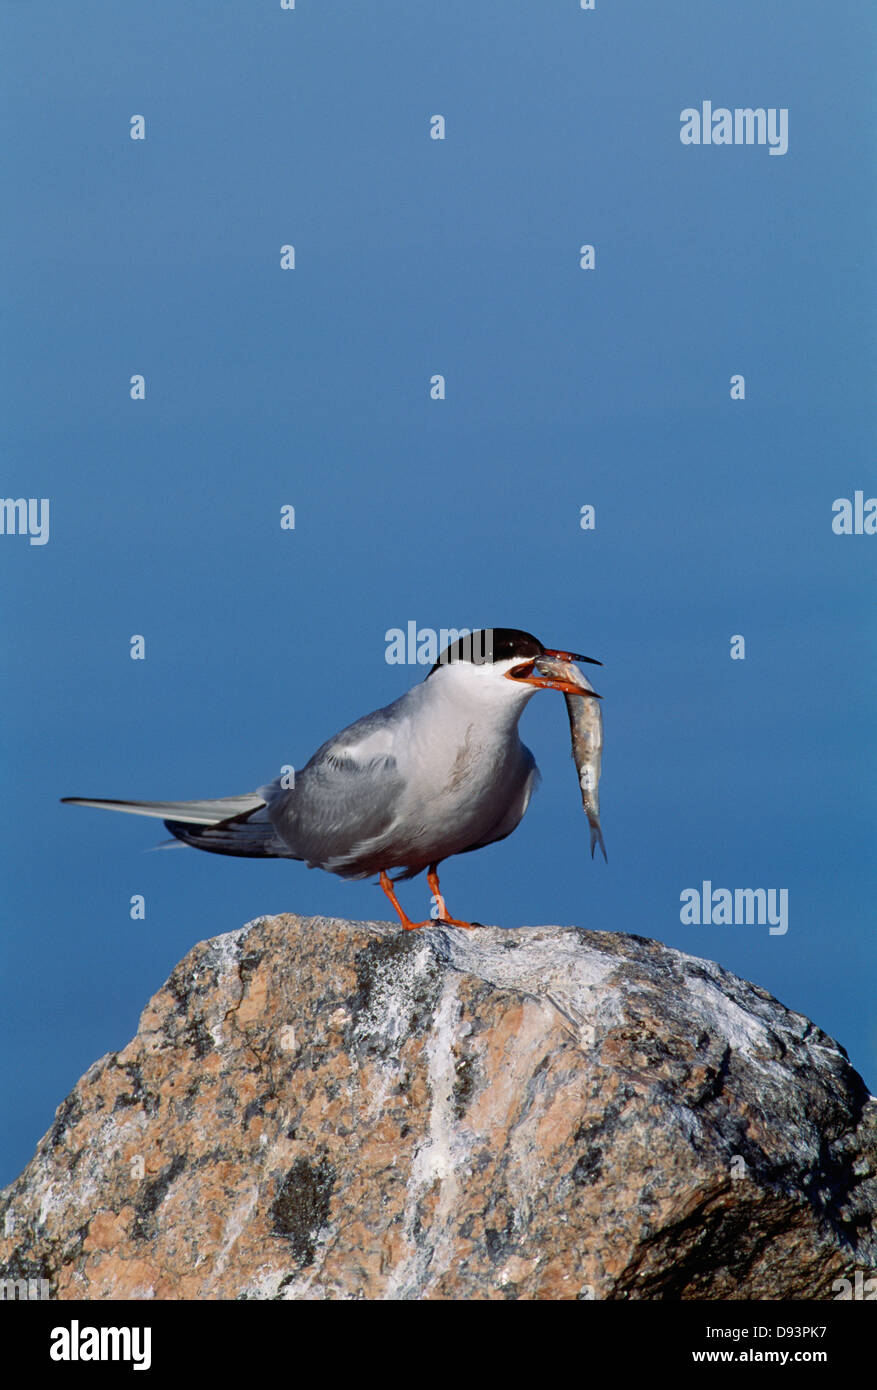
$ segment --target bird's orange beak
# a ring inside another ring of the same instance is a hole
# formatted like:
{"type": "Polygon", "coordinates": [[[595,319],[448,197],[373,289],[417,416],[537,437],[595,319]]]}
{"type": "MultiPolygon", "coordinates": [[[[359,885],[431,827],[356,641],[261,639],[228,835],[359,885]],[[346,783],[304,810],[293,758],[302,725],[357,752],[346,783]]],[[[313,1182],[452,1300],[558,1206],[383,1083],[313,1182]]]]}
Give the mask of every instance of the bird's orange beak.
{"type": "Polygon", "coordinates": [[[603,663],[596,659],[570,652],[545,648],[545,655],[568,662],[583,662],[589,664],[603,665],[603,663]]]}
{"type": "Polygon", "coordinates": [[[591,697],[599,699],[603,698],[598,693],[592,690],[587,690],[578,685],[566,680],[532,676],[528,677],[514,677],[513,673],[508,673],[510,678],[516,680],[520,683],[526,683],[540,689],[558,690],[568,694],[591,697]]]}
{"type": "MultiPolygon", "coordinates": [[[[524,662],[506,673],[506,677],[518,683],[526,683],[538,689],[558,690],[566,694],[603,698],[594,691],[585,689],[578,684],[560,677],[535,676],[531,673],[539,665],[538,660],[531,662],[524,662]]],[[[592,659],[572,656],[573,654],[546,649],[544,654],[560,661],[589,660],[594,664],[602,664],[592,659]]]]}

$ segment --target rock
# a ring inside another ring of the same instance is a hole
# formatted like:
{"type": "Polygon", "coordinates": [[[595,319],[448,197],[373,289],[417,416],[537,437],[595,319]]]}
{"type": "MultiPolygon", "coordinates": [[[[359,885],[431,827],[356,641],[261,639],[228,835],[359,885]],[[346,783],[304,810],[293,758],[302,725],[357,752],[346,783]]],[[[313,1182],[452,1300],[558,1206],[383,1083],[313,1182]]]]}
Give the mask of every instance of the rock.
{"type": "Polygon", "coordinates": [[[61,1106],[29,1166],[0,1197],[0,1277],[45,1279],[58,1298],[267,1299],[833,1299],[833,1280],[877,1265],[877,1104],[837,1043],[765,992],[712,964],[636,936],[555,927],[472,931],[436,926],[408,934],[389,925],[279,916],[195,946],[146,1008],[134,1040],[93,1065],[61,1106]]]}

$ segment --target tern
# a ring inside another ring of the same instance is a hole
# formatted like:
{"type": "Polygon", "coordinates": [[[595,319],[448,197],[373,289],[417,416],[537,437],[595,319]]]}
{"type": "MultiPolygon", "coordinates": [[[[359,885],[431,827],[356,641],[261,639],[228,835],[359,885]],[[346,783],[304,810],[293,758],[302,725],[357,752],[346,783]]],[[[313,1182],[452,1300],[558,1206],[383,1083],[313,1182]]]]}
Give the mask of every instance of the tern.
{"type": "Polygon", "coordinates": [[[601,664],[593,658],[546,647],[532,635],[519,629],[482,629],[449,644],[423,681],[391,704],[361,718],[324,743],[289,784],[282,777],[252,793],[218,799],[181,802],[127,801],[70,797],[63,802],[160,818],[176,839],[202,850],[225,855],[293,859],[352,880],[377,876],[405,931],[441,922],[466,928],[474,925],[450,915],[439,886],[438,867],[446,858],[490,845],[510,835],[524,815],[539,776],[534,756],[518,736],[518,722],[530,698],[542,688],[586,698],[600,698],[572,681],[535,675],[540,658],[601,664]],[[400,904],[392,884],[419,875],[425,868],[437,915],[422,922],[411,921],[400,904]]]}

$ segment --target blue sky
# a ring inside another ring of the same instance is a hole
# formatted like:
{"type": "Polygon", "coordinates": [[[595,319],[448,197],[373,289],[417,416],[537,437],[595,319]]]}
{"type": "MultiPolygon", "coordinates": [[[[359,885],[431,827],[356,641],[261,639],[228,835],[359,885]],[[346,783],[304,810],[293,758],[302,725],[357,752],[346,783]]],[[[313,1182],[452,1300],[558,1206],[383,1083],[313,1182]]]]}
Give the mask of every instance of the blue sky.
{"type": "MultiPolygon", "coordinates": [[[[604,660],[603,825],[610,863],[590,862],[561,696],[536,696],[520,726],[545,778],[520,828],[504,843],[445,864],[441,882],[455,914],[508,926],[550,922],[638,933],[719,962],[769,990],[838,1039],[875,1088],[875,537],[832,533],[833,499],[877,494],[873,455],[873,18],[864,4],[607,4],[584,13],[573,0],[394,3],[124,5],[94,0],[85,8],[6,6],[3,183],[16,194],[5,212],[3,495],[51,499],[50,543],[0,536],[4,616],[1,656],[4,884],[0,1182],[16,1176],[69,1088],[95,1058],[126,1043],[147,1000],[193,943],[268,912],[387,918],[381,890],[289,864],[146,851],[165,835],[159,823],[59,806],[61,795],[180,799],[245,792],[269,780],[360,714],[393,700],[426,671],[385,662],[385,632],[394,627],[515,626],[604,660]],[[679,112],[702,102],[789,108],[789,150],[682,146],[679,112]],[[702,883],[789,889],[789,930],[680,923],[680,893],[702,883]],[[146,636],[147,660],[129,660],[131,635],[146,636]],[[129,399],[131,374],[145,374],[146,400],[129,399]],[[446,376],[446,400],[429,400],[432,374],[446,376]],[[731,635],[746,637],[746,661],[729,659],[731,635]],[[283,243],[295,244],[296,270],[278,268],[283,243]],[[596,269],[579,269],[581,244],[596,246],[596,269]],[[147,139],[129,139],[131,115],[145,115],[147,139]],[[446,117],[446,140],[428,138],[433,114],[446,117]],[[730,400],[732,374],[745,375],[746,400],[730,400]],[[282,504],[295,505],[295,531],[279,528],[282,504]],[[582,505],[596,507],[596,529],[580,530],[582,505]],[[135,893],[146,896],[146,920],[129,918],[135,893]]],[[[426,883],[417,879],[400,893],[412,916],[426,912],[426,883]]]]}

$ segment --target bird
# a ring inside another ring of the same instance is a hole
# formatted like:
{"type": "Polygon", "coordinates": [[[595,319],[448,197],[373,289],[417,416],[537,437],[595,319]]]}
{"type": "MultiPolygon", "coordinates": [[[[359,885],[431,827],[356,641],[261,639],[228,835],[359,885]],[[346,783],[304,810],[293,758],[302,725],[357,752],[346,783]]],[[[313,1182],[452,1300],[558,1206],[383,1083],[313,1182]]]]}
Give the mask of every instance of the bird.
{"type": "Polygon", "coordinates": [[[360,718],[322,744],[301,770],[281,777],[251,793],[217,799],[157,802],[65,797],[62,802],[160,818],[176,840],[205,851],[229,856],[293,859],[351,880],[376,877],[406,931],[441,922],[469,930],[474,924],[450,915],[439,884],[438,865],[452,856],[476,850],[508,837],[521,821],[540,777],[533,754],[519,738],[518,722],[531,697],[542,688],[586,698],[597,694],[569,681],[534,674],[543,657],[601,665],[596,659],[544,646],[534,635],[519,629],[490,628],[454,637],[424,678],[394,702],[360,718]],[[423,921],[411,921],[400,903],[393,885],[426,870],[434,915],[423,921]]]}

